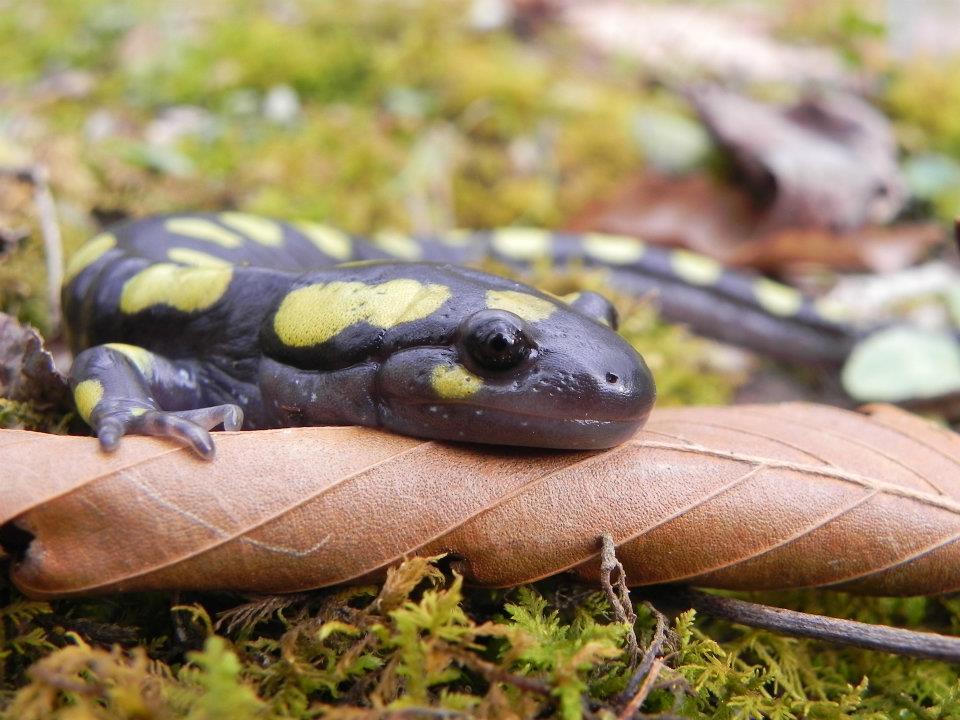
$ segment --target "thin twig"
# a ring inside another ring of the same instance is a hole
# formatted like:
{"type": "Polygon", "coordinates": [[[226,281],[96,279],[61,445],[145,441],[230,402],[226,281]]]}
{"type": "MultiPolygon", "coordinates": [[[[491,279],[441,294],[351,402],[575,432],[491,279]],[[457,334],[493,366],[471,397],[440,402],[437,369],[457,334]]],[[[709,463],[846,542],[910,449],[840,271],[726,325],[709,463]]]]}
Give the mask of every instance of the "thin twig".
{"type": "Polygon", "coordinates": [[[62,240],[54,198],[49,185],[49,176],[46,168],[40,165],[23,167],[0,167],[0,174],[10,176],[19,181],[30,185],[33,190],[33,198],[39,220],[41,235],[43,240],[47,279],[47,298],[51,335],[56,335],[61,321],[60,290],[63,277],[63,259],[62,240]]]}
{"type": "MultiPolygon", "coordinates": [[[[695,696],[696,694],[687,680],[680,675],[674,677],[665,679],[658,680],[653,686],[651,691],[658,690],[668,690],[674,697],[674,701],[672,711],[677,712],[683,703],[685,696],[695,696]]],[[[668,658],[664,658],[665,663],[668,658]]]]}
{"type": "Polygon", "coordinates": [[[625,570],[616,556],[614,542],[611,534],[605,532],[601,537],[602,546],[600,560],[600,582],[614,611],[616,620],[628,626],[627,647],[631,666],[637,662],[639,654],[639,647],[635,630],[636,616],[627,586],[625,570]],[[613,579],[614,572],[616,572],[615,590],[613,579]]]}
{"type": "Polygon", "coordinates": [[[54,336],[58,332],[61,320],[60,292],[63,276],[63,259],[62,238],[58,222],[55,201],[49,185],[47,169],[37,165],[33,170],[34,200],[38,213],[45,252],[48,298],[48,309],[51,332],[54,336]]]}
{"type": "MultiPolygon", "coordinates": [[[[687,680],[681,676],[674,677],[660,680],[654,684],[652,690],[663,689],[677,689],[683,694],[693,695],[694,693],[692,688],[687,680]]],[[[669,656],[662,658],[665,662],[669,659],[669,656]]]]}
{"type": "Polygon", "coordinates": [[[223,630],[229,635],[240,629],[249,630],[268,619],[275,614],[299,603],[306,603],[311,597],[309,593],[292,593],[285,595],[251,595],[248,602],[218,613],[214,628],[218,632],[223,630]]]}
{"type": "Polygon", "coordinates": [[[658,676],[663,667],[663,661],[659,658],[654,658],[652,664],[641,685],[636,693],[618,716],[618,720],[632,720],[635,716],[649,695],[658,676]]]}
{"type": "Polygon", "coordinates": [[[644,601],[645,605],[657,619],[653,637],[643,656],[634,670],[626,687],[618,696],[616,700],[619,705],[631,702],[638,692],[641,685],[651,672],[654,663],[661,654],[666,637],[667,617],[648,601],[644,601]]]}
{"type": "Polygon", "coordinates": [[[654,633],[650,643],[638,662],[639,650],[635,629],[637,617],[629,594],[625,570],[616,556],[612,534],[606,533],[601,536],[601,583],[618,621],[626,623],[630,629],[627,640],[631,663],[635,667],[627,686],[616,698],[617,704],[624,706],[618,720],[629,720],[635,717],[653,688],[663,666],[662,650],[667,634],[667,617],[648,601],[643,603],[656,619],[654,633]],[[616,571],[616,591],[611,578],[616,571]]]}
{"type": "Polygon", "coordinates": [[[30,678],[62,691],[88,696],[104,695],[106,688],[101,681],[85,682],[40,665],[32,667],[26,672],[30,678]]]}
{"type": "Polygon", "coordinates": [[[897,628],[788,610],[737,599],[718,596],[686,588],[671,588],[657,592],[657,597],[672,605],[694,608],[699,612],[741,624],[790,635],[913,657],[960,663],[960,637],[897,628]]]}
{"type": "Polygon", "coordinates": [[[549,697],[552,691],[551,686],[539,680],[511,673],[470,653],[449,645],[444,644],[444,650],[460,663],[483,675],[489,682],[504,682],[512,685],[522,690],[549,697]]]}

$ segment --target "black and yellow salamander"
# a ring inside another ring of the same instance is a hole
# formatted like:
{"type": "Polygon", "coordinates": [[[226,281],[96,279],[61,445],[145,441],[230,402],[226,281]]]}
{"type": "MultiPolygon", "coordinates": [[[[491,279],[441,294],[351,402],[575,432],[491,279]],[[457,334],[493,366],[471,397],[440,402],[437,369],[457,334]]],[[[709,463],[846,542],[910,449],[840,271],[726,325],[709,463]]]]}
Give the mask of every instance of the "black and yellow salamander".
{"type": "Polygon", "coordinates": [[[559,264],[579,263],[607,267],[613,282],[634,293],[660,292],[668,314],[714,331],[726,325],[728,340],[767,336],[773,354],[806,353],[818,361],[837,362],[846,354],[851,334],[790,288],[729,272],[702,256],[650,247],[634,238],[513,229],[415,238],[389,232],[364,240],[321,224],[283,222],[236,212],[165,215],[127,222],[93,238],[73,255],[66,270],[63,297],[68,334],[75,357],[70,380],[78,411],[108,451],[127,433],[170,436],[210,458],[214,446],[207,430],[338,424],[377,426],[405,434],[446,440],[573,449],[607,448],[624,441],[643,424],[655,400],[654,380],[639,354],[615,332],[616,316],[611,304],[593,292],[558,298],[516,282],[462,266],[488,257],[519,266],[547,259],[559,264]]]}

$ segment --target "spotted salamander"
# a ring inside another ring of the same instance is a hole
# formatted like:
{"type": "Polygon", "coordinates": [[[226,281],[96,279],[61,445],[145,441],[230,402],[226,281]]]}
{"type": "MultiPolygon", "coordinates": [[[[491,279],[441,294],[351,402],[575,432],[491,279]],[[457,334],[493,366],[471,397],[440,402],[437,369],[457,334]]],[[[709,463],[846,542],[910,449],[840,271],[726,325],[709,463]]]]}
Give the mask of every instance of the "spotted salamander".
{"type": "Polygon", "coordinates": [[[633,434],[647,418],[655,398],[654,380],[639,354],[615,332],[616,314],[609,302],[591,291],[562,298],[464,266],[486,259],[520,266],[540,262],[604,266],[613,284],[633,293],[658,292],[665,314],[737,343],[767,336],[772,354],[799,353],[827,363],[843,359],[848,331],[791,288],[729,272],[703,256],[651,247],[633,238],[594,234],[568,234],[519,228],[415,237],[389,232],[362,239],[321,224],[283,222],[236,212],[161,215],[122,224],[93,238],[73,255],[65,271],[63,302],[69,340],[76,357],[69,379],[79,414],[94,429],[104,450],[112,450],[125,433],[170,436],[210,458],[214,446],[207,430],[331,424],[368,425],[428,438],[551,448],[594,449],[614,446],[633,434]]]}

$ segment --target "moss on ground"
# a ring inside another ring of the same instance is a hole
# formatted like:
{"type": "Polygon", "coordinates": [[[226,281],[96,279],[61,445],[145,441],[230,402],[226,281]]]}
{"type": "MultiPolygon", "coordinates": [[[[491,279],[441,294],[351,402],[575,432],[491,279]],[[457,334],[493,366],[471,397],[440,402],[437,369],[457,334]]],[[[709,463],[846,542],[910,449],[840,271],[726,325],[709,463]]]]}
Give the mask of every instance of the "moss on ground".
{"type": "MultiPolygon", "coordinates": [[[[392,571],[382,586],[359,587],[241,603],[241,598],[209,595],[173,600],[161,594],[50,603],[27,602],[7,588],[7,604],[0,612],[0,716],[12,720],[186,718],[251,718],[509,717],[614,718],[631,673],[624,645],[626,626],[613,620],[604,594],[560,578],[506,591],[464,590],[457,575],[442,572],[428,560],[415,559],[392,571]]],[[[955,669],[943,663],[908,660],[871,652],[835,648],[696,617],[691,610],[674,618],[666,646],[667,659],[643,708],[648,717],[739,718],[952,718],[960,716],[960,693],[955,669]]],[[[765,595],[764,600],[861,619],[956,630],[960,619],[956,601],[939,599],[870,599],[812,592],[765,595]]],[[[637,630],[642,644],[653,635],[654,618],[641,607],[637,630]]]]}
{"type": "MultiPolygon", "coordinates": [[[[648,100],[628,65],[581,57],[561,35],[527,45],[505,32],[478,34],[465,27],[462,2],[259,3],[251,0],[129,3],[77,0],[69,3],[0,3],[0,46],[16,51],[0,53],[0,164],[37,161],[49,166],[68,252],[93,233],[99,220],[176,209],[236,207],[279,216],[322,219],[359,233],[388,227],[419,230],[523,224],[557,227],[633,172],[644,160],[629,131],[633,115],[648,100]]],[[[629,676],[623,626],[613,621],[603,595],[562,578],[508,591],[464,590],[454,575],[413,560],[382,585],[250,602],[224,595],[145,595],[35,603],[0,585],[0,717],[86,719],[382,717],[608,717],[629,676]]],[[[705,718],[960,718],[956,673],[947,665],[832,648],[686,615],[675,618],[667,664],[642,711],[705,718]]],[[[723,403],[739,380],[710,366],[710,345],[658,320],[649,304],[623,301],[625,334],[643,351],[657,374],[662,403],[723,403]]],[[[955,152],[959,143],[956,78],[907,67],[891,75],[888,100],[909,148],[955,152]]],[[[878,600],[807,591],[776,595],[775,601],[795,608],[915,627],[960,631],[960,606],[952,599],[878,600]]],[[[42,252],[34,234],[21,250],[0,261],[0,308],[44,327],[42,252]]],[[[0,217],[3,227],[34,227],[28,194],[3,180],[0,217]]],[[[581,274],[563,279],[539,277],[553,290],[599,286],[603,278],[581,274]]],[[[0,423],[25,422],[30,409],[0,406],[0,423]]],[[[637,631],[648,640],[655,622],[641,607],[637,631]]],[[[822,21],[799,19],[797,33],[824,33],[822,21]]],[[[873,33],[851,19],[851,33],[873,33]]]]}

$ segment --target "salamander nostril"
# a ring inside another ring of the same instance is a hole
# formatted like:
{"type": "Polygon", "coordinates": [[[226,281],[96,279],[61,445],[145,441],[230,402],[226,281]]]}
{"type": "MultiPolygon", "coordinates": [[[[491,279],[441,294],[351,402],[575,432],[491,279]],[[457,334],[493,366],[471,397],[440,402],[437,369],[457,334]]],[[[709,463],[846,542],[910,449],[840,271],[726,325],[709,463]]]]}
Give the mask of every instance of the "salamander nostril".
{"type": "Polygon", "coordinates": [[[608,372],[606,375],[606,381],[611,384],[615,384],[619,381],[619,377],[616,374],[608,372]]]}

